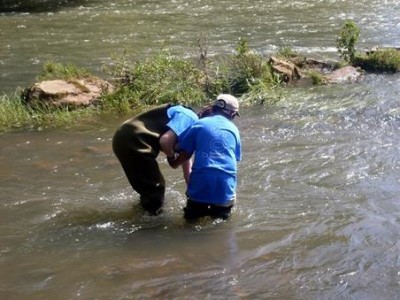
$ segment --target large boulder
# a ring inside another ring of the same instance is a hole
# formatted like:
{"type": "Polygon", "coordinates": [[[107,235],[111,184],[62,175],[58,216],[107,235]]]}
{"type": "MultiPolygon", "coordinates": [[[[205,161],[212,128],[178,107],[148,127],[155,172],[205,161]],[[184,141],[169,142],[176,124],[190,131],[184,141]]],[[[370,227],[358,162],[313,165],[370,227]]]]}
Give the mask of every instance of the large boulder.
{"type": "Polygon", "coordinates": [[[335,70],[329,74],[325,75],[325,79],[326,79],[328,83],[351,83],[359,81],[362,78],[363,74],[359,69],[352,66],[345,66],[345,67],[335,70]]]}
{"type": "Polygon", "coordinates": [[[113,90],[113,86],[109,83],[101,79],[95,78],[83,78],[85,79],[68,80],[70,81],[62,80],[49,80],[36,83],[24,91],[24,99],[27,104],[35,106],[36,105],[44,106],[77,108],[78,107],[86,107],[95,104],[103,93],[110,92],[113,90]]]}
{"type": "Polygon", "coordinates": [[[272,56],[269,61],[269,65],[270,64],[273,71],[274,72],[280,75],[285,82],[290,82],[296,79],[302,78],[302,74],[299,67],[294,64],[294,63],[284,59],[272,56]]]}

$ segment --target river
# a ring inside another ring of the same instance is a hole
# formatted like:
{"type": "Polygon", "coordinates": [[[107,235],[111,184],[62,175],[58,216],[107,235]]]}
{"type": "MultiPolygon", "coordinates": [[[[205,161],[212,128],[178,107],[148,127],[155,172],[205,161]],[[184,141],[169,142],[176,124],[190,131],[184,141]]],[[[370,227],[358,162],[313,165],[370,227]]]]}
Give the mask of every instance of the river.
{"type": "MultiPolygon", "coordinates": [[[[185,185],[180,170],[171,170],[162,154],[159,160],[168,185],[164,213],[156,217],[146,216],[138,206],[138,197],[131,189],[111,149],[112,135],[123,118],[105,118],[81,127],[7,133],[0,136],[0,299],[400,299],[400,135],[400,75],[367,74],[361,82],[353,84],[290,88],[282,101],[274,104],[255,105],[241,110],[242,117],[235,121],[241,132],[244,158],[239,165],[238,203],[232,217],[225,222],[206,220],[187,225],[183,219],[185,185]]],[[[231,52],[238,36],[247,36],[257,51],[269,53],[284,45],[313,54],[335,57],[334,36],[345,18],[354,18],[362,29],[361,46],[367,48],[377,44],[393,45],[400,32],[400,4],[396,1],[272,1],[132,1],[116,2],[85,1],[48,12],[22,13],[4,13],[0,14],[2,88],[11,90],[30,81],[43,61],[50,58],[75,62],[95,70],[110,59],[110,53],[126,47],[137,53],[155,50],[167,40],[176,53],[186,54],[188,42],[196,35],[208,32],[211,52],[231,52]]]]}
{"type": "MultiPolygon", "coordinates": [[[[38,3],[34,11],[6,12],[6,4],[0,4],[0,91],[13,91],[18,86],[24,87],[34,81],[44,62],[49,61],[69,63],[88,68],[92,72],[103,74],[102,67],[106,66],[125,51],[130,55],[141,56],[167,47],[174,54],[190,56],[199,55],[197,44],[199,38],[207,41],[209,55],[228,53],[233,51],[240,37],[248,39],[251,48],[261,53],[269,54],[288,46],[297,52],[319,54],[323,57],[336,56],[335,40],[342,25],[347,19],[353,19],[362,30],[358,45],[361,50],[377,46],[399,46],[400,26],[400,3],[396,0],[361,0],[357,1],[335,0],[283,0],[273,1],[251,0],[192,0],[123,0],[115,1],[93,0],[24,0],[16,3],[38,3]]],[[[21,8],[31,6],[19,4],[21,8]]],[[[3,3],[16,1],[6,0],[3,3]]]]}

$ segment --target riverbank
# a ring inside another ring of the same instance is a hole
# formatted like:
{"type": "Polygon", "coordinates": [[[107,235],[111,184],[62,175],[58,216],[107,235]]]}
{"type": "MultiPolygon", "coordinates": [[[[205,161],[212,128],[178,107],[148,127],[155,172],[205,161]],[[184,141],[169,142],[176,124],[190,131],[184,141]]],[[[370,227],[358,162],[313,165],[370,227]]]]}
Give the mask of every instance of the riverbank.
{"type": "MultiPolygon", "coordinates": [[[[179,103],[190,106],[198,107],[208,103],[220,92],[235,94],[240,99],[242,107],[256,103],[274,103],[284,98],[285,87],[300,79],[311,84],[321,84],[354,82],[360,79],[362,74],[360,67],[364,70],[375,72],[396,72],[400,70],[400,52],[394,48],[370,51],[366,53],[356,53],[355,48],[359,31],[354,23],[346,21],[337,40],[337,47],[341,57],[340,61],[319,61],[295,52],[289,48],[281,48],[274,56],[266,57],[250,49],[247,39],[240,39],[232,55],[209,58],[205,44],[199,41],[199,56],[195,59],[184,59],[175,57],[169,52],[165,50],[143,59],[126,55],[117,58],[104,69],[106,78],[115,88],[111,90],[107,89],[97,98],[83,107],[68,104],[58,105],[49,104],[57,102],[54,95],[44,96],[40,99],[28,99],[29,89],[20,89],[11,95],[0,96],[0,132],[29,129],[40,129],[81,124],[105,114],[123,115],[140,111],[150,106],[166,103],[179,103]]],[[[82,79],[95,79],[94,75],[80,67],[49,62],[43,65],[42,72],[37,76],[37,81],[58,79],[76,85],[84,92],[88,89],[82,85],[82,79]]],[[[66,94],[63,90],[60,95],[66,94]]]]}
{"type": "MultiPolygon", "coordinates": [[[[0,104],[0,131],[6,131],[16,129],[57,127],[75,123],[85,122],[90,118],[96,118],[100,115],[107,114],[121,115],[139,111],[149,106],[172,102],[197,107],[207,103],[220,92],[228,92],[239,96],[243,106],[256,101],[278,101],[283,81],[272,69],[270,64],[260,55],[253,52],[248,46],[247,40],[240,40],[233,55],[221,58],[222,62],[217,64],[208,57],[205,48],[199,46],[199,59],[185,59],[177,58],[167,51],[163,50],[152,56],[139,60],[135,57],[124,55],[115,59],[105,70],[105,76],[115,87],[112,93],[106,92],[96,102],[83,108],[79,108],[68,106],[52,106],[45,102],[38,105],[30,105],[26,98],[20,96],[27,94],[21,88],[11,95],[3,95],[0,104]]],[[[44,64],[42,72],[38,76],[37,80],[61,79],[70,82],[82,78],[89,78],[94,76],[80,67],[51,63],[44,64]]]]}

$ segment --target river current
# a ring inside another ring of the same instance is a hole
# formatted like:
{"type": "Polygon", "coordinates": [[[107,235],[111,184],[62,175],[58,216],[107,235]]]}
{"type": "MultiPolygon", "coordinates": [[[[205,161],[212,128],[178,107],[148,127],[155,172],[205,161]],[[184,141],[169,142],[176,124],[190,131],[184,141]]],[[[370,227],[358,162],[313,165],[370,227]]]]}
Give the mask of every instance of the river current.
{"type": "MultiPolygon", "coordinates": [[[[400,291],[400,104],[400,75],[366,74],[362,81],[352,84],[289,88],[280,102],[273,104],[258,104],[241,109],[242,117],[235,121],[242,136],[243,158],[239,165],[238,201],[233,216],[225,222],[206,220],[187,225],[183,219],[185,185],[180,171],[170,169],[164,156],[160,155],[159,161],[168,185],[164,213],[156,217],[146,216],[138,206],[138,196],[131,189],[111,149],[111,139],[122,118],[105,118],[81,127],[7,133],[0,135],[0,299],[385,299],[399,299],[400,291]]],[[[333,57],[334,34],[345,18],[354,17],[364,31],[361,46],[368,47],[377,44],[394,45],[394,37],[399,35],[399,4],[395,1],[264,1],[147,1],[88,1],[49,12],[0,14],[2,51],[10,51],[1,57],[2,83],[6,90],[28,82],[36,70],[36,60],[42,62],[49,54],[58,59],[72,59],[94,69],[108,59],[110,51],[129,44],[135,51],[155,50],[168,36],[176,53],[183,52],[189,39],[207,29],[214,52],[231,51],[236,37],[247,34],[257,50],[267,52],[286,44],[309,53],[333,57]],[[29,32],[31,47],[21,48],[23,39],[34,25],[42,30],[29,32]]]]}

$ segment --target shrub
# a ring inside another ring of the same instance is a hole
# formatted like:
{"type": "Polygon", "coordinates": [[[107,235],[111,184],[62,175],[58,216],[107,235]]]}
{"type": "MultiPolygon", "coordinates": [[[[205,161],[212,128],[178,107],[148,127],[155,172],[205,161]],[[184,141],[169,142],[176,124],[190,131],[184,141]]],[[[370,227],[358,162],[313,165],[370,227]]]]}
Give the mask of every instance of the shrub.
{"type": "Polygon", "coordinates": [[[327,83],[327,81],[325,77],[319,72],[314,70],[310,70],[309,72],[308,70],[308,77],[309,75],[312,81],[313,85],[322,85],[327,83]]]}
{"type": "Polygon", "coordinates": [[[375,72],[388,72],[392,73],[400,71],[400,51],[393,49],[382,49],[365,54],[361,55],[357,55],[355,59],[355,65],[359,66],[365,70],[375,72]]]}
{"type": "Polygon", "coordinates": [[[349,20],[344,23],[339,33],[339,37],[336,40],[336,46],[340,55],[342,59],[349,63],[353,63],[355,58],[356,52],[355,46],[358,40],[359,35],[360,31],[357,25],[352,21],[349,20]]]}
{"type": "Polygon", "coordinates": [[[249,91],[253,85],[257,85],[259,80],[265,84],[271,83],[274,84],[277,78],[274,76],[268,63],[262,56],[257,54],[250,50],[247,40],[243,39],[240,39],[236,48],[236,55],[228,62],[228,80],[231,93],[236,94],[243,94],[249,91]]]}
{"type": "Polygon", "coordinates": [[[210,59],[207,55],[207,50],[203,41],[199,40],[200,58],[196,61],[192,59],[179,59],[171,56],[169,52],[164,50],[148,58],[142,60],[130,58],[125,52],[121,57],[117,58],[109,70],[117,88],[115,94],[103,97],[102,108],[108,110],[114,109],[120,112],[124,112],[137,106],[144,105],[154,105],[173,102],[196,106],[201,105],[210,98],[214,98],[218,93],[230,93],[238,96],[252,90],[252,86],[264,87],[280,85],[279,77],[274,74],[268,62],[262,56],[251,51],[245,39],[239,39],[235,53],[217,62],[210,59]]]}
{"type": "Polygon", "coordinates": [[[139,103],[145,105],[153,105],[167,103],[197,104],[201,103],[205,96],[201,86],[201,73],[191,61],[174,58],[166,51],[161,51],[159,54],[141,61],[130,60],[125,57],[120,60],[113,71],[117,85],[124,87],[122,92],[118,90],[117,96],[127,95],[128,89],[131,95],[133,104],[139,103]]]}
{"type": "Polygon", "coordinates": [[[135,107],[139,105],[139,95],[133,91],[127,86],[120,86],[114,93],[110,94],[104,95],[101,100],[100,105],[101,110],[105,112],[114,112],[118,114],[124,114],[129,112],[135,107]]]}
{"type": "MultiPolygon", "coordinates": [[[[79,121],[87,122],[91,116],[95,116],[102,112],[124,114],[134,111],[139,111],[146,107],[166,103],[179,103],[192,106],[201,106],[206,101],[220,93],[231,93],[241,98],[242,104],[249,102],[273,102],[279,99],[280,77],[273,72],[269,63],[260,55],[251,51],[245,39],[240,39],[233,55],[229,55],[217,62],[208,58],[206,50],[201,47],[200,60],[175,58],[167,51],[163,50],[145,59],[132,59],[125,53],[119,58],[114,57],[113,64],[105,70],[114,82],[115,89],[113,94],[103,95],[99,104],[93,107],[70,111],[66,108],[57,108],[51,109],[45,105],[36,107],[26,106],[19,95],[0,97],[0,131],[15,127],[36,128],[62,126],[68,126],[79,121]]],[[[38,80],[62,79],[79,86],[77,79],[95,77],[86,70],[75,66],[51,62],[46,62],[43,66],[43,70],[38,76],[38,80]]],[[[289,56],[291,51],[285,51],[289,56]]]]}
{"type": "Polygon", "coordinates": [[[215,60],[219,58],[214,56],[214,60],[211,60],[208,55],[207,39],[203,37],[198,39],[199,57],[197,65],[201,74],[201,82],[202,88],[206,96],[211,98],[216,95],[222,92],[230,92],[228,77],[228,72],[226,64],[218,64],[215,60]]]}

